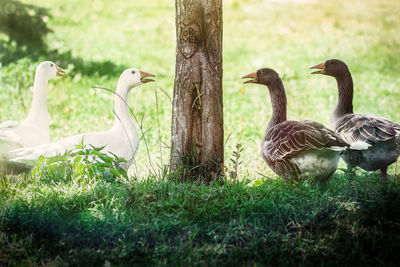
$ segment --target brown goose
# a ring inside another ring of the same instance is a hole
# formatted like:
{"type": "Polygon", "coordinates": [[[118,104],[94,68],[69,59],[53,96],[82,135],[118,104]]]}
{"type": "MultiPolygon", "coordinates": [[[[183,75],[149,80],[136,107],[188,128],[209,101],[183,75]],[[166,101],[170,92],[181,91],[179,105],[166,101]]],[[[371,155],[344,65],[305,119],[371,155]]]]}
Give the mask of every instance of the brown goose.
{"type": "Polygon", "coordinates": [[[264,68],[247,75],[242,78],[251,78],[244,83],[254,83],[266,85],[269,90],[273,113],[271,118],[267,126],[266,133],[261,146],[261,152],[264,159],[271,169],[286,181],[290,179],[298,180],[302,178],[312,177],[320,181],[326,181],[332,176],[336,169],[339,161],[340,154],[349,145],[344,141],[333,131],[326,128],[320,123],[308,120],[304,121],[288,121],[286,117],[287,100],[283,84],[277,72],[271,69],[264,68]]]}
{"type": "Polygon", "coordinates": [[[352,102],[353,96],[353,82],[351,74],[346,64],[338,59],[331,59],[310,68],[321,69],[311,74],[322,74],[332,76],[336,79],[338,86],[338,94],[339,96],[337,104],[329,120],[329,127],[339,133],[342,138],[351,145],[358,143],[367,147],[367,150],[359,151],[349,150],[343,153],[343,158],[349,169],[358,166],[367,171],[371,171],[380,170],[384,180],[386,179],[388,166],[397,160],[399,153],[400,129],[400,125],[382,117],[371,115],[354,114],[352,102]]]}

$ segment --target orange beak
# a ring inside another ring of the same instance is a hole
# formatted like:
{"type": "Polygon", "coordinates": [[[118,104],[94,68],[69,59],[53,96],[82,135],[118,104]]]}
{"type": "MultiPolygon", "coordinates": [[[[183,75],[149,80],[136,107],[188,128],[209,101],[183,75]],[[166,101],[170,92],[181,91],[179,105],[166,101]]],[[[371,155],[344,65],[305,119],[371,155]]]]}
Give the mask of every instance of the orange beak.
{"type": "Polygon", "coordinates": [[[245,84],[248,83],[258,83],[258,81],[257,72],[252,72],[254,73],[251,73],[242,77],[242,79],[250,78],[248,79],[251,79],[244,82],[245,84]]]}
{"type": "Polygon", "coordinates": [[[57,65],[56,67],[56,71],[57,69],[56,76],[57,77],[64,77],[65,75],[65,71],[59,67],[57,65]]]}
{"type": "Polygon", "coordinates": [[[325,62],[322,63],[318,64],[311,67],[309,68],[312,69],[320,69],[319,71],[315,71],[310,74],[326,74],[325,63],[325,62]]]}
{"type": "Polygon", "coordinates": [[[142,71],[139,71],[141,76],[141,82],[144,83],[155,81],[152,79],[145,79],[148,77],[155,77],[155,75],[153,74],[142,71]]]}

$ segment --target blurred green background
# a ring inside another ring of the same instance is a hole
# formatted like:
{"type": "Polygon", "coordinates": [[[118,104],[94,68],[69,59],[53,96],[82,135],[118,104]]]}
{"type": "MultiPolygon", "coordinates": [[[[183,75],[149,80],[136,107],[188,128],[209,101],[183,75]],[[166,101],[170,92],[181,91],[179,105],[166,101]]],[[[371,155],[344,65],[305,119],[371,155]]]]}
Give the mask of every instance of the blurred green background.
{"type": "MultiPolygon", "coordinates": [[[[347,63],[353,75],[355,87],[354,108],[357,113],[379,114],[395,121],[400,122],[400,87],[400,1],[360,0],[346,1],[278,0],[271,1],[245,0],[224,0],[223,70],[225,137],[227,141],[225,153],[227,166],[235,145],[240,142],[245,149],[242,155],[244,163],[240,167],[241,177],[254,178],[273,175],[260,157],[259,146],[272,111],[266,87],[255,85],[243,86],[241,76],[262,67],[274,68],[281,75],[288,94],[288,118],[296,120],[312,119],[326,124],[336,102],[337,93],[335,79],[310,75],[310,66],[331,58],[339,58],[347,63]]],[[[175,18],[174,1],[155,0],[151,1],[80,1],[76,0],[62,1],[31,0],[18,2],[7,0],[0,0],[0,63],[0,121],[11,119],[19,120],[25,117],[31,101],[31,94],[28,89],[32,85],[35,66],[42,60],[53,60],[69,72],[67,78],[50,81],[48,91],[48,106],[51,119],[51,140],[55,140],[82,132],[102,130],[111,127],[113,118],[112,110],[113,96],[109,93],[91,88],[98,85],[114,89],[120,73],[127,67],[136,67],[157,75],[157,81],[134,89],[129,99],[129,103],[136,115],[142,122],[153,166],[168,164],[170,136],[171,102],[175,67],[175,18]]],[[[138,176],[145,177],[150,165],[145,147],[142,139],[134,170],[138,176]]]]}

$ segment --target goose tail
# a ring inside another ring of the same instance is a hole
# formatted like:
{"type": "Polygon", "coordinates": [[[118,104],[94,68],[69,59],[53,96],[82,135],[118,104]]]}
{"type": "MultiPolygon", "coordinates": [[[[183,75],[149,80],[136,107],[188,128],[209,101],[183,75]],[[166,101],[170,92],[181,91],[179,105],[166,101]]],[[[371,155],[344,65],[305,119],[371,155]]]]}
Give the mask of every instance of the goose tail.
{"type": "Polygon", "coordinates": [[[355,150],[367,150],[371,145],[365,142],[361,141],[357,141],[350,144],[350,149],[355,150]]]}

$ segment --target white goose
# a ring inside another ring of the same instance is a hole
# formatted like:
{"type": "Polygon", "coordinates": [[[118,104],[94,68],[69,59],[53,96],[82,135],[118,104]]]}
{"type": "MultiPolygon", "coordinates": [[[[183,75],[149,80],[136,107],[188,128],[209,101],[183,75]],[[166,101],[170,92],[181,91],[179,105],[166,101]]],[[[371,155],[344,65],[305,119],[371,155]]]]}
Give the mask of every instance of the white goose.
{"type": "Polygon", "coordinates": [[[38,65],[35,74],[33,90],[33,97],[31,106],[27,118],[20,122],[14,121],[6,121],[0,124],[0,158],[8,158],[8,152],[13,149],[43,144],[49,142],[49,136],[50,134],[46,101],[47,87],[49,80],[56,77],[61,77],[65,75],[65,71],[60,68],[54,63],[50,61],[44,61],[38,65]]]}
{"type": "Polygon", "coordinates": [[[380,170],[384,181],[387,176],[387,166],[397,161],[400,151],[400,125],[380,116],[364,114],[354,114],[352,101],[353,99],[353,82],[351,74],[346,64],[338,59],[331,59],[316,65],[312,68],[321,69],[311,74],[323,74],[336,78],[338,86],[338,102],[329,120],[330,128],[335,130],[344,140],[353,146],[356,143],[363,144],[368,149],[361,151],[349,150],[343,153],[343,158],[347,165],[348,170],[358,166],[367,171],[380,170]]]}
{"type": "Polygon", "coordinates": [[[105,152],[111,155],[111,153],[116,155],[120,158],[124,158],[127,162],[121,167],[128,169],[133,160],[139,145],[139,137],[134,122],[131,117],[129,108],[127,104],[128,94],[133,87],[149,82],[155,81],[146,77],[154,77],[155,75],[141,71],[135,68],[129,68],[122,73],[117,84],[116,94],[114,98],[114,110],[115,116],[113,125],[109,130],[101,132],[92,132],[80,134],[63,139],[56,142],[28,148],[24,148],[11,151],[12,159],[6,164],[10,167],[15,168],[15,172],[18,172],[18,163],[24,164],[33,162],[41,156],[48,157],[52,157],[64,153],[68,150],[72,150],[83,141],[85,146],[104,147],[105,152]]]}

